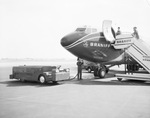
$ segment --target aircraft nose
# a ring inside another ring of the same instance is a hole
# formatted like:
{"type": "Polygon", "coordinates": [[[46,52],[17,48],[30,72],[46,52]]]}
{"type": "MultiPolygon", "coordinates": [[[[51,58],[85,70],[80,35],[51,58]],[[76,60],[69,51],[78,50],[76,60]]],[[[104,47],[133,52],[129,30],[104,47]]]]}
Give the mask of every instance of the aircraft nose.
{"type": "Polygon", "coordinates": [[[71,42],[68,38],[68,36],[66,36],[61,39],[61,44],[64,48],[64,46],[69,46],[67,45],[71,44],[71,42]]]}
{"type": "Polygon", "coordinates": [[[69,34],[65,36],[61,39],[61,45],[64,46],[62,47],[67,46],[73,43],[79,39],[79,37],[77,33],[73,33],[69,34]]]}
{"type": "Polygon", "coordinates": [[[61,45],[64,47],[69,45],[75,42],[87,34],[83,33],[82,34],[77,32],[72,32],[74,33],[71,33],[65,36],[61,39],[61,45]]]}

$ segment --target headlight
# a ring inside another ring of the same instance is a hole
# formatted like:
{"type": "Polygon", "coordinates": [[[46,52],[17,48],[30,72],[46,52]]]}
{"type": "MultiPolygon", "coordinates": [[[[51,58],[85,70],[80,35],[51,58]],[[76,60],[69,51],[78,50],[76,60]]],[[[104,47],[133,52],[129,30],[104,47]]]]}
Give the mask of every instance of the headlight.
{"type": "Polygon", "coordinates": [[[51,76],[53,74],[50,72],[44,72],[47,76],[51,76]]]}

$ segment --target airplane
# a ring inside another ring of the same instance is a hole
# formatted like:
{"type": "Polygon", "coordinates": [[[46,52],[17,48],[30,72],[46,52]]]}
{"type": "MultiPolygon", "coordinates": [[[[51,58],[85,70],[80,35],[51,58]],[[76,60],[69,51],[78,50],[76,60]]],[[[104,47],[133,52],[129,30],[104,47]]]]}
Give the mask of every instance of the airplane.
{"type": "Polygon", "coordinates": [[[104,20],[106,21],[103,21],[102,31],[100,32],[98,32],[96,28],[86,27],[81,27],[77,28],[74,32],[68,34],[61,39],[61,45],[67,50],[77,57],[85,60],[97,63],[97,67],[94,71],[94,76],[97,76],[103,79],[108,72],[110,67],[117,65],[126,64],[127,64],[127,70],[132,71],[138,70],[141,66],[138,62],[129,55],[126,53],[124,49],[115,49],[114,45],[113,45],[116,39],[119,38],[121,39],[125,37],[126,39],[135,37],[131,34],[133,33],[121,33],[120,35],[116,35],[116,34],[112,26],[112,21],[108,20],[104,20]]]}

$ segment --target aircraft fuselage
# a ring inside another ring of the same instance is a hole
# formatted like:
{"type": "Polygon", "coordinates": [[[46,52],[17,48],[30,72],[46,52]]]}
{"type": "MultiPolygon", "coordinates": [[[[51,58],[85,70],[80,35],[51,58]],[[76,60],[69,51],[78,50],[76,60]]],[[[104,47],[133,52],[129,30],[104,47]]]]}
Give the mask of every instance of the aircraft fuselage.
{"type": "Polygon", "coordinates": [[[114,49],[114,48],[111,44],[111,42],[106,40],[102,32],[100,32],[89,34],[84,33],[86,32],[81,32],[75,31],[75,32],[68,35],[62,38],[61,43],[62,46],[70,52],[76,56],[83,59],[94,62],[101,63],[109,64],[110,63],[123,63],[123,50],[118,50],[114,49]]]}

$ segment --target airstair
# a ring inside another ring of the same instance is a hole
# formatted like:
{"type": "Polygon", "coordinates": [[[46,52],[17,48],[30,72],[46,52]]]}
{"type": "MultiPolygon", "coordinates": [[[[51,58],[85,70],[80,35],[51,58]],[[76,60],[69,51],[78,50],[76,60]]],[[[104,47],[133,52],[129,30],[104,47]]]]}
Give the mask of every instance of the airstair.
{"type": "Polygon", "coordinates": [[[143,80],[148,80],[150,81],[150,49],[147,47],[146,46],[142,40],[140,39],[135,38],[132,34],[122,34],[115,37],[117,38],[112,38],[110,30],[111,26],[111,22],[109,21],[105,21],[103,24],[103,31],[106,39],[107,37],[107,40],[114,40],[114,43],[111,45],[113,45],[115,49],[122,49],[136,61],[146,70],[149,74],[140,74],[134,73],[133,75],[133,73],[129,75],[130,74],[116,74],[116,77],[119,79],[117,80],[122,80],[122,78],[130,79],[143,80]]]}
{"type": "Polygon", "coordinates": [[[116,40],[114,45],[113,45],[115,49],[124,49],[127,54],[128,54],[135,60],[146,70],[150,73],[150,51],[144,44],[142,40],[138,39],[137,39],[133,37],[133,38],[117,39],[116,40]]]}
{"type": "MultiPolygon", "coordinates": [[[[117,38],[114,45],[113,43],[114,48],[117,49],[124,49],[125,52],[129,55],[136,61],[149,73],[150,73],[150,51],[144,44],[142,40],[134,38],[136,37],[130,37],[118,39],[117,38]]],[[[128,72],[128,74],[116,74],[116,78],[117,76],[118,80],[123,80],[120,78],[126,78],[138,80],[150,80],[150,74],[143,74],[132,73],[131,76],[128,72]]]]}

